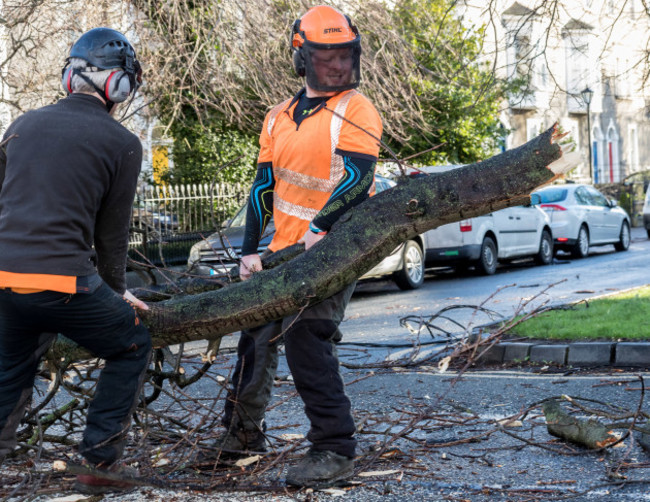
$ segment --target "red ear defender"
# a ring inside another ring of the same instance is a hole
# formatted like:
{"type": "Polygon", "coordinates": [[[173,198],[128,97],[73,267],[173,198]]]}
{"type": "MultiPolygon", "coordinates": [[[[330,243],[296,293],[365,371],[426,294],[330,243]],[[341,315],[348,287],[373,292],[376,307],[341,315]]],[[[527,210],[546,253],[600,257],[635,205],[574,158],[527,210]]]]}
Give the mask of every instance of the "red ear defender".
{"type": "Polygon", "coordinates": [[[62,70],[62,77],[61,81],[63,89],[68,94],[72,94],[71,83],[71,79],[73,72],[70,66],[66,65],[62,70]]]}
{"type": "Polygon", "coordinates": [[[132,91],[131,84],[128,74],[121,70],[116,70],[109,75],[104,87],[104,94],[107,100],[116,103],[120,103],[127,100],[132,91]]]}

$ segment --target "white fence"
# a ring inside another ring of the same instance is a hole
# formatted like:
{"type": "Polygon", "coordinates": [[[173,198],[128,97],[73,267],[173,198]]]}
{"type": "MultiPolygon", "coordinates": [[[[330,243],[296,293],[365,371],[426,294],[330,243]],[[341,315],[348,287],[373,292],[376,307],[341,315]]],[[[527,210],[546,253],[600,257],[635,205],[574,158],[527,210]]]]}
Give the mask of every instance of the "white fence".
{"type": "Polygon", "coordinates": [[[220,184],[210,185],[206,184],[151,186],[142,186],[138,188],[134,203],[132,218],[132,228],[165,234],[170,233],[177,233],[198,232],[217,229],[223,220],[231,216],[236,209],[242,205],[248,192],[248,188],[238,183],[236,184],[220,184]]]}
{"type": "Polygon", "coordinates": [[[224,220],[234,215],[235,211],[245,202],[249,187],[238,184],[206,184],[166,186],[142,186],[138,188],[133,207],[130,240],[130,256],[137,261],[146,261],[158,265],[178,264],[185,262],[191,245],[217,229],[224,220]]]}

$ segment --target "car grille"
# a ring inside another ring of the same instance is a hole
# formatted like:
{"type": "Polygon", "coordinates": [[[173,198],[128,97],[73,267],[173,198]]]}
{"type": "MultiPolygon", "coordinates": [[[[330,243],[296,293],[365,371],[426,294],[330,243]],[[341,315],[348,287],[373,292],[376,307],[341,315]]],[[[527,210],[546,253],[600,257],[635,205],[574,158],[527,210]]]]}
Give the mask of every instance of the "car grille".
{"type": "MultiPolygon", "coordinates": [[[[234,264],[241,255],[241,248],[230,248],[228,251],[222,248],[214,249],[209,248],[200,251],[200,255],[199,262],[206,263],[221,263],[225,265],[234,264]]],[[[262,246],[258,248],[258,252],[261,252],[265,250],[267,246],[262,246]]]]}

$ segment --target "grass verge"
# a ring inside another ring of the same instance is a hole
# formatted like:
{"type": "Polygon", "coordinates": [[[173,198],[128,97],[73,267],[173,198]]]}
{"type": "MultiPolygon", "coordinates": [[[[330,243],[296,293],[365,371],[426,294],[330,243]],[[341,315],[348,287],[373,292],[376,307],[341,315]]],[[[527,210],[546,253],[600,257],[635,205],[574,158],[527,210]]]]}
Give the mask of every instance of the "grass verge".
{"type": "Polygon", "coordinates": [[[630,340],[650,340],[650,286],[644,286],[636,289],[587,302],[580,303],[568,310],[554,310],[541,314],[522,323],[508,333],[512,335],[543,339],[574,340],[597,340],[616,341],[621,339],[630,340]]]}

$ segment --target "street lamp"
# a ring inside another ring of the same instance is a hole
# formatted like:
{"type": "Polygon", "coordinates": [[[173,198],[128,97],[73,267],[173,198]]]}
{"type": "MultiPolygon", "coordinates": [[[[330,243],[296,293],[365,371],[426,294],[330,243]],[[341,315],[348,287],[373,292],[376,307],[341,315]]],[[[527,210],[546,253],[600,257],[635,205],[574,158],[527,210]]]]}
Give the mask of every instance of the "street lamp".
{"type": "Polygon", "coordinates": [[[587,86],[580,94],[587,107],[587,117],[588,139],[589,166],[589,172],[592,183],[594,182],[593,172],[592,165],[592,149],[591,140],[590,117],[590,105],[594,92],[587,86]]]}

